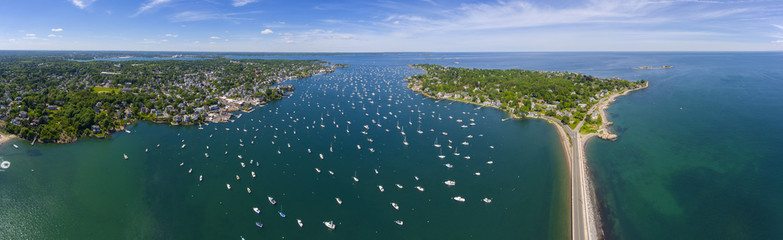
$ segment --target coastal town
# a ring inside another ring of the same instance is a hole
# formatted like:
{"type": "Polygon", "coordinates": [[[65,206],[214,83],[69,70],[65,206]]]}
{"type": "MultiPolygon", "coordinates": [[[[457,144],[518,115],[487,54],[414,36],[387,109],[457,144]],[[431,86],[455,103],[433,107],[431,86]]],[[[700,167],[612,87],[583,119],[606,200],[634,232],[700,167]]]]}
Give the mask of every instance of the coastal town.
{"type": "Polygon", "coordinates": [[[8,55],[0,57],[0,127],[5,132],[35,142],[70,143],[83,136],[104,137],[115,131],[122,131],[127,124],[140,120],[177,125],[195,125],[207,122],[226,122],[237,116],[236,111],[250,111],[269,102],[282,98],[295,88],[283,82],[332,72],[348,65],[332,64],[317,60],[267,60],[251,59],[233,60],[222,58],[193,60],[115,61],[74,61],[58,55],[50,56],[23,56],[8,55]]]}

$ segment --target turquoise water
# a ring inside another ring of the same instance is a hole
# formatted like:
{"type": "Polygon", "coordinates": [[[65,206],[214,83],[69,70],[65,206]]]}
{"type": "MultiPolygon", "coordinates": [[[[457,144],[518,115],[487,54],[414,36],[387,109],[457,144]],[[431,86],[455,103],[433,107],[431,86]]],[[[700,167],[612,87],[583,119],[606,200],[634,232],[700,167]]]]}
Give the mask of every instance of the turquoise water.
{"type": "Polygon", "coordinates": [[[568,188],[564,157],[555,127],[541,120],[502,121],[509,116],[500,111],[466,104],[427,99],[406,89],[402,79],[418,72],[406,67],[417,60],[401,59],[396,56],[340,56],[339,62],[353,65],[333,73],[291,82],[297,89],[292,96],[257,109],[230,123],[202,126],[171,126],[139,122],[129,127],[132,133],[117,133],[109,139],[84,139],[68,145],[31,144],[16,140],[0,146],[0,158],[12,162],[12,167],[0,173],[2,209],[0,213],[0,236],[16,239],[81,239],[110,238],[198,239],[281,238],[308,239],[360,239],[507,238],[560,239],[568,236],[568,188]],[[333,232],[321,223],[331,220],[338,226],[333,232]],[[278,201],[273,207],[267,200],[267,194],[278,201]],[[465,197],[464,203],[451,200],[456,196],[465,197]],[[457,185],[449,187],[443,183],[453,179],[457,185]],[[303,220],[304,228],[297,226],[296,219],[303,220]],[[443,146],[439,149],[433,146],[436,139],[443,146]],[[482,198],[492,198],[492,203],[483,203],[482,198]],[[399,204],[399,211],[393,208],[391,202],[399,204]],[[386,191],[380,192],[376,185],[382,185],[386,191]],[[280,218],[278,211],[284,212],[287,218],[280,218]],[[256,206],[262,213],[252,212],[256,206]],[[405,221],[401,227],[395,220],[405,221]],[[336,196],[344,202],[338,205],[336,196]]]}
{"type": "Polygon", "coordinates": [[[651,81],[651,87],[619,98],[608,110],[620,140],[613,142],[591,140],[587,147],[588,160],[599,198],[605,235],[610,239],[776,239],[783,233],[783,173],[783,143],[783,70],[781,53],[408,53],[402,54],[284,55],[261,58],[318,59],[352,65],[334,73],[292,82],[297,88],[293,96],[247,113],[232,123],[195,127],[177,127],[140,122],[130,127],[132,134],[119,133],[106,140],[84,139],[70,145],[47,145],[13,141],[0,146],[0,158],[13,164],[0,174],[0,238],[21,239],[147,238],[162,239],[250,239],[267,238],[322,239],[440,239],[444,238],[505,239],[562,239],[568,237],[568,184],[563,153],[555,127],[541,120],[510,120],[500,111],[464,104],[430,100],[406,90],[401,79],[418,72],[408,69],[406,64],[427,63],[482,68],[514,68],[579,72],[598,76],[651,81]],[[632,66],[676,66],[666,70],[631,70],[632,66]],[[320,222],[333,219],[338,229],[329,232],[320,222]],[[438,159],[439,149],[432,146],[436,136],[443,147],[444,160],[438,159]],[[458,158],[446,145],[449,139],[461,154],[458,158]],[[274,196],[279,205],[271,206],[265,196],[274,196]],[[463,204],[450,199],[457,195],[467,198],[463,204]],[[403,145],[398,122],[410,146],[403,145]],[[462,128],[473,117],[477,126],[462,128]],[[446,180],[456,180],[453,188],[442,184],[446,180]],[[423,134],[416,133],[420,115],[423,134]],[[389,202],[398,202],[401,210],[394,210],[389,202]],[[492,198],[490,205],[479,201],[484,197],[492,198]],[[303,220],[304,228],[297,227],[296,218],[303,220]],[[262,214],[254,214],[252,207],[259,207],[262,214]],[[281,206],[286,218],[277,216],[281,206]],[[250,158],[260,165],[249,167],[250,158]],[[254,223],[259,221],[265,224],[261,230],[254,223]],[[364,124],[371,128],[363,136],[364,124]],[[404,220],[402,227],[392,221],[404,220]],[[382,194],[376,185],[386,188],[382,194]]]}

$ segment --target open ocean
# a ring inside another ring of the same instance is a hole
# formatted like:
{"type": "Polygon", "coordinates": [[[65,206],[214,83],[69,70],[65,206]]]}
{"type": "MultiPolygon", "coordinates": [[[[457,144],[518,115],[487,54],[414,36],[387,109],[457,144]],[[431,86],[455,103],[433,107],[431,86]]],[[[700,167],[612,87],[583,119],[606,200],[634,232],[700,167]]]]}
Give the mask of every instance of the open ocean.
{"type": "Polygon", "coordinates": [[[316,59],[352,65],[332,73],[289,82],[297,88],[292,96],[259,108],[230,123],[202,126],[173,126],[140,122],[127,127],[132,133],[117,133],[108,139],[83,139],[68,145],[37,144],[16,140],[0,145],[0,160],[11,162],[11,167],[0,173],[0,239],[254,239],[271,238],[316,239],[564,239],[570,238],[568,169],[556,127],[542,120],[510,120],[502,111],[461,103],[428,99],[407,89],[403,78],[422,72],[408,68],[407,64],[430,63],[462,67],[570,71],[597,76],[650,81],[650,87],[619,98],[607,111],[620,138],[613,143],[594,139],[587,144],[587,157],[600,203],[607,239],[772,239],[783,235],[783,161],[779,160],[783,150],[783,53],[671,53],[408,53],[368,54],[260,55],[250,58],[316,59]],[[636,70],[632,67],[674,65],[674,69],[636,70]],[[322,221],[334,221],[336,230],[327,230],[322,221]],[[466,198],[465,203],[452,200],[457,195],[466,198]],[[278,203],[272,206],[266,196],[273,196],[278,203]],[[447,179],[457,182],[453,187],[443,184],[447,179]]]}

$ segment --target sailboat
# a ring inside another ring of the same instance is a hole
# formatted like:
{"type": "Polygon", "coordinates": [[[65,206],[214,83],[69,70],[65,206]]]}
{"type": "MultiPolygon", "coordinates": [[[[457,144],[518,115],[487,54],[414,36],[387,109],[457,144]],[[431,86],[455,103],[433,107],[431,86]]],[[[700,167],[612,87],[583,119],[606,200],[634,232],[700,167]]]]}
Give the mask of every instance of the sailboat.
{"type": "Polygon", "coordinates": [[[439,153],[438,158],[443,159],[445,158],[445,155],[442,154],[442,148],[440,151],[440,155],[439,153]]]}
{"type": "Polygon", "coordinates": [[[287,217],[286,216],[282,211],[282,204],[279,212],[278,210],[279,215],[283,218],[287,217]]]}
{"type": "Polygon", "coordinates": [[[437,148],[440,148],[441,146],[442,145],[438,144],[438,139],[436,136],[435,142],[433,146],[437,148]]]}
{"type": "Polygon", "coordinates": [[[410,145],[409,144],[407,141],[407,139],[405,135],[404,137],[403,144],[406,146],[410,145]]]}

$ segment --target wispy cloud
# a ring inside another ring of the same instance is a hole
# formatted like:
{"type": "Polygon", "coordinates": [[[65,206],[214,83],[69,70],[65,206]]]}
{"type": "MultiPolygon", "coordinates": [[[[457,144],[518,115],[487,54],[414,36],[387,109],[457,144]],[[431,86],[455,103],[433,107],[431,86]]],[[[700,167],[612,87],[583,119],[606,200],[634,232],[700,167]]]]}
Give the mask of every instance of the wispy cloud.
{"type": "Polygon", "coordinates": [[[165,34],[165,37],[169,37],[176,38],[179,36],[175,34],[172,34],[168,33],[170,34],[165,34]]]}
{"type": "Polygon", "coordinates": [[[86,8],[90,5],[96,1],[94,0],[70,0],[71,3],[77,7],[81,9],[85,9],[86,8]]]}
{"type": "Polygon", "coordinates": [[[233,5],[235,7],[240,7],[246,5],[250,3],[256,2],[259,0],[233,0],[232,6],[233,5]]]}
{"type": "Polygon", "coordinates": [[[269,34],[273,34],[274,32],[270,29],[266,29],[262,31],[261,30],[261,34],[266,34],[264,35],[269,34]]]}
{"type": "Polygon", "coordinates": [[[220,39],[220,37],[216,36],[211,36],[210,39],[220,39]]]}
{"type": "Polygon", "coordinates": [[[771,25],[781,30],[783,30],[783,26],[781,25],[775,24],[773,24],[771,25]]]}
{"type": "Polygon", "coordinates": [[[245,20],[249,19],[237,17],[238,16],[248,14],[258,13],[258,11],[237,13],[225,13],[202,11],[185,11],[171,17],[170,20],[173,22],[190,22],[194,21],[217,20],[228,20],[232,21],[245,20]]]}
{"type": "Polygon", "coordinates": [[[133,17],[137,16],[146,11],[154,8],[163,4],[165,4],[172,1],[173,0],[151,0],[145,4],[143,4],[135,14],[131,15],[131,17],[133,17]]]}
{"type": "Polygon", "coordinates": [[[61,28],[52,28],[51,31],[54,32],[60,32],[64,30],[61,28]]]}
{"type": "Polygon", "coordinates": [[[45,40],[36,36],[38,35],[30,33],[29,33],[28,34],[24,34],[26,35],[22,38],[24,39],[31,40],[45,40]]]}

